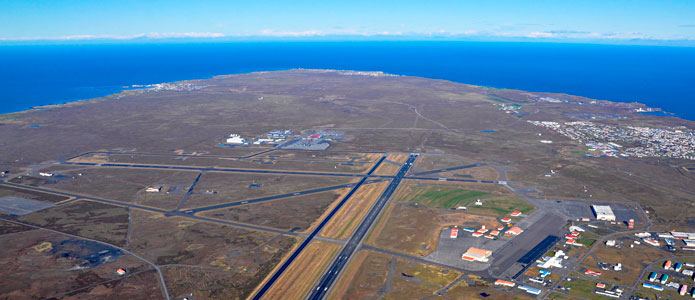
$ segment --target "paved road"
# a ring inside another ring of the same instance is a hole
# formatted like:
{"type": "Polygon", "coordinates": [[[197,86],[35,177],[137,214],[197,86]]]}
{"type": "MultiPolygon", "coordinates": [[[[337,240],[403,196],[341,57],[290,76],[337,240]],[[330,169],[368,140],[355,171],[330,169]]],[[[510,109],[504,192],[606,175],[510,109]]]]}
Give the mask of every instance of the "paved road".
{"type": "Polygon", "coordinates": [[[243,156],[216,155],[208,154],[186,154],[164,153],[135,152],[111,151],[92,151],[83,153],[66,159],[67,161],[87,155],[96,154],[119,155],[149,156],[170,157],[184,157],[207,158],[228,158],[245,159],[264,154],[278,149],[272,148],[257,153],[253,153],[249,155],[243,156]]]}
{"type": "MultiPolygon", "coordinates": [[[[322,192],[339,189],[346,188],[354,187],[357,183],[348,183],[350,184],[345,184],[326,187],[296,192],[270,196],[259,198],[241,201],[234,202],[215,205],[191,209],[184,212],[190,214],[194,214],[205,211],[214,210],[218,209],[250,204],[261,202],[269,201],[278,199],[322,192]]],[[[385,179],[366,180],[363,184],[367,184],[384,181],[385,179]]]]}
{"type": "Polygon", "coordinates": [[[417,176],[428,175],[432,174],[441,173],[458,170],[476,167],[484,166],[487,164],[481,163],[475,163],[473,164],[472,164],[461,166],[447,168],[435,170],[417,172],[413,173],[413,176],[417,176]]]}
{"type": "Polygon", "coordinates": [[[305,248],[340,209],[345,203],[367,179],[378,167],[385,160],[386,156],[384,154],[370,170],[331,211],[309,235],[278,269],[263,285],[253,297],[252,299],[257,300],[262,298],[263,296],[273,284],[300,254],[304,248],[305,248]]]}
{"type": "Polygon", "coordinates": [[[419,262],[424,264],[433,265],[455,270],[462,272],[469,273],[473,273],[468,270],[455,266],[440,263],[422,258],[399,252],[381,248],[371,246],[367,245],[362,245],[361,249],[374,251],[386,254],[393,256],[400,257],[405,259],[414,261],[419,262]]]}
{"type": "Polygon", "coordinates": [[[76,162],[63,162],[60,164],[73,165],[106,167],[131,168],[159,169],[176,170],[198,171],[202,172],[207,171],[223,172],[246,173],[276,174],[293,175],[331,176],[346,177],[364,177],[366,174],[354,173],[340,173],[318,172],[294,171],[265,170],[251,169],[220,168],[208,167],[181,166],[159,165],[136,164],[122,163],[98,163],[76,162]]]}
{"type": "Polygon", "coordinates": [[[480,183],[484,183],[497,184],[498,182],[499,181],[487,180],[465,179],[442,178],[432,177],[410,176],[409,176],[405,176],[404,179],[424,180],[439,181],[460,182],[480,183]]]}
{"type": "Polygon", "coordinates": [[[200,173],[199,173],[192,184],[189,188],[187,192],[182,199],[175,210],[180,210],[183,206],[190,195],[192,194],[195,187],[203,174],[202,172],[200,173]]]}
{"type": "Polygon", "coordinates": [[[209,222],[234,226],[253,230],[298,236],[304,236],[304,235],[293,232],[276,229],[241,223],[209,218],[198,216],[181,212],[173,212],[151,207],[105,199],[94,197],[62,192],[35,187],[6,182],[0,182],[0,185],[6,185],[44,192],[79,198],[98,202],[120,206],[135,208],[146,211],[165,214],[170,216],[174,215],[192,219],[207,221],[209,222]]]}
{"type": "Polygon", "coordinates": [[[376,202],[369,211],[353,234],[329,267],[319,280],[318,283],[309,295],[308,299],[323,299],[343,269],[350,260],[356,250],[361,244],[364,237],[384,207],[386,203],[398,186],[403,178],[410,168],[419,154],[411,154],[394,178],[376,202]]]}
{"type": "Polygon", "coordinates": [[[124,248],[111,244],[105,242],[84,237],[66,233],[42,227],[34,225],[7,219],[3,217],[0,221],[3,221],[15,224],[23,225],[29,227],[54,233],[67,236],[78,239],[86,240],[108,246],[117,249],[138,259],[146,263],[152,267],[157,272],[158,276],[161,286],[164,297],[166,300],[170,300],[170,298],[166,284],[160,268],[152,262],[124,248]]]}
{"type": "MultiPolygon", "coordinates": [[[[110,151],[92,151],[79,154],[65,159],[67,161],[87,155],[94,154],[103,154],[126,155],[153,156],[189,157],[214,158],[231,158],[246,159],[281,149],[277,148],[270,149],[244,156],[213,155],[209,154],[186,154],[164,153],[136,152],[110,151]]],[[[304,150],[286,149],[282,149],[286,151],[311,151],[324,152],[347,153],[383,154],[386,152],[376,151],[361,151],[339,150],[304,150]]]]}

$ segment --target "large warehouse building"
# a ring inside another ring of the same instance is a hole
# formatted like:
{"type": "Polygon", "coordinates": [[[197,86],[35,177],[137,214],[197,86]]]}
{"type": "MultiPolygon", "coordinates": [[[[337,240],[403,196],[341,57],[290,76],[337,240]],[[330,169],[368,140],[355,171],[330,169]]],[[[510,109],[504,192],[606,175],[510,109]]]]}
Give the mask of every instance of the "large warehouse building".
{"type": "Polygon", "coordinates": [[[596,217],[599,220],[610,221],[614,221],[617,219],[616,218],[610,206],[606,205],[592,205],[592,208],[596,217]]]}
{"type": "Polygon", "coordinates": [[[462,259],[468,261],[488,262],[488,258],[492,253],[492,251],[471,247],[462,255],[462,259]]]}

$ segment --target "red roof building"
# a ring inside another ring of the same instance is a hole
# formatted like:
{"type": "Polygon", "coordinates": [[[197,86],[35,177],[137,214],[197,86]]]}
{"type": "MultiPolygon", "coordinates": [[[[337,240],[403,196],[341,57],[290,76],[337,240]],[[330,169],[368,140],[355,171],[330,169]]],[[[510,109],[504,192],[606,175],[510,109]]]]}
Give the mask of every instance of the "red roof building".
{"type": "Polygon", "coordinates": [[[522,233],[524,231],[521,228],[517,227],[512,227],[506,231],[506,234],[513,235],[511,236],[516,236],[522,233]]]}
{"type": "Polygon", "coordinates": [[[512,282],[499,279],[497,280],[496,280],[494,284],[497,286],[502,285],[500,286],[514,287],[516,283],[512,282]]]}

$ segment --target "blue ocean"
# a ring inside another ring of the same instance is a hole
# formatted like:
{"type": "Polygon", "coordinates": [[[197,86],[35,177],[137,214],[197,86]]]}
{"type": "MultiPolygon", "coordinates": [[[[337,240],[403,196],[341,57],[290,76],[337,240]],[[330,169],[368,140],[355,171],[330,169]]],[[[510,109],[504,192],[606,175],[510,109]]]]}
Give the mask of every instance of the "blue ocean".
{"type": "Polygon", "coordinates": [[[192,79],[207,78],[215,75],[296,68],[376,70],[394,74],[419,76],[492,87],[574,94],[591,98],[627,102],[641,102],[653,107],[658,107],[686,119],[695,120],[695,48],[675,47],[506,42],[446,42],[442,41],[394,42],[298,42],[280,42],[133,43],[119,44],[45,45],[0,45],[0,113],[16,112],[35,106],[55,104],[107,95],[122,90],[124,86],[192,79]]]}

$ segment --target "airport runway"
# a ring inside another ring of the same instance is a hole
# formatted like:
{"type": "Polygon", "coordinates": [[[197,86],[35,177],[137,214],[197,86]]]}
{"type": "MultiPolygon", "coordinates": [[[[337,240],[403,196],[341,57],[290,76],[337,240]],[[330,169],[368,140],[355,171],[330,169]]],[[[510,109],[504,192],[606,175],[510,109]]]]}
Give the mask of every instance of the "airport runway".
{"type": "Polygon", "coordinates": [[[328,176],[347,177],[363,177],[367,174],[353,173],[339,173],[317,172],[295,171],[264,170],[254,169],[217,168],[211,167],[176,166],[160,165],[133,164],[123,163],[98,163],[76,162],[63,162],[60,164],[71,165],[107,167],[132,168],[158,169],[171,170],[177,170],[198,171],[203,172],[207,171],[222,172],[247,173],[273,174],[292,175],[328,176]]]}
{"type": "MultiPolygon", "coordinates": [[[[344,184],[326,187],[296,192],[270,196],[259,198],[228,203],[226,203],[197,208],[192,209],[183,211],[183,213],[188,214],[194,214],[205,211],[214,210],[218,209],[250,204],[274,200],[284,198],[316,193],[345,188],[353,187],[358,183],[352,183],[348,184],[344,184]]],[[[376,179],[374,180],[368,180],[363,183],[367,184],[384,181],[386,179],[376,179]]]]}
{"type": "Polygon", "coordinates": [[[299,255],[303,249],[307,246],[322,229],[340,209],[345,203],[359,188],[363,184],[367,181],[368,176],[372,174],[381,164],[385,160],[386,156],[384,154],[370,170],[331,211],[307,237],[300,245],[277,270],[263,285],[253,297],[252,299],[257,300],[262,298],[265,293],[299,255]]]}
{"type": "Polygon", "coordinates": [[[392,181],[369,211],[353,234],[334,260],[321,277],[315,287],[309,295],[308,299],[323,299],[326,295],[343,269],[351,259],[356,249],[360,246],[363,239],[366,234],[383,209],[386,203],[398,186],[403,178],[410,168],[418,155],[412,153],[403,165],[392,181]]]}

